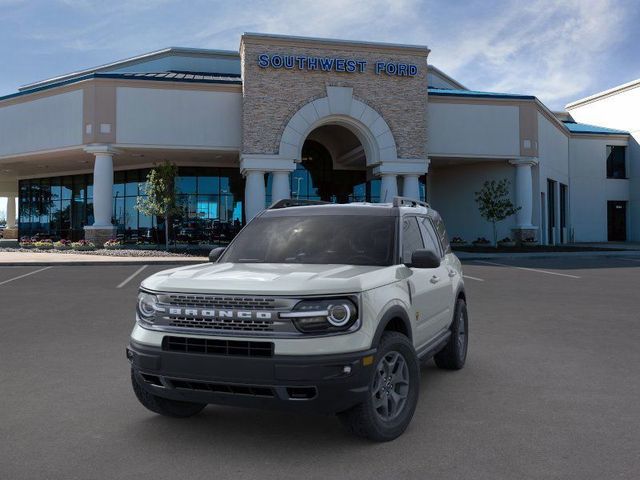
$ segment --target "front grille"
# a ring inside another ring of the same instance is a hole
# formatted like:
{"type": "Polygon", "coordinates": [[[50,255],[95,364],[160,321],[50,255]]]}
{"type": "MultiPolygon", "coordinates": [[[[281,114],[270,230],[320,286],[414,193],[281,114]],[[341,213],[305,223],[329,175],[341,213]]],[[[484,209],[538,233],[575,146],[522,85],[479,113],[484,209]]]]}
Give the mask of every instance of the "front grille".
{"type": "Polygon", "coordinates": [[[168,351],[203,354],[214,355],[233,356],[256,357],[273,357],[274,343],[270,342],[238,341],[215,339],[207,339],[184,337],[167,336],[163,338],[162,346],[163,350],[168,351]]]}
{"type": "Polygon", "coordinates": [[[170,326],[189,328],[223,330],[244,331],[248,332],[273,331],[273,320],[263,320],[215,318],[207,318],[176,316],[168,316],[170,326]]]}
{"type": "Polygon", "coordinates": [[[290,312],[300,300],[296,298],[280,297],[210,294],[170,293],[157,293],[158,307],[153,322],[153,328],[178,333],[182,331],[194,333],[253,337],[279,335],[300,335],[291,321],[279,319],[280,312],[290,312]]]}
{"type": "Polygon", "coordinates": [[[173,306],[188,307],[195,307],[217,309],[232,309],[271,310],[277,308],[276,299],[272,298],[262,297],[228,296],[180,294],[171,294],[166,296],[168,304],[173,306]]]}
{"type": "Polygon", "coordinates": [[[224,393],[238,395],[242,395],[262,397],[275,397],[274,390],[270,387],[233,384],[225,384],[206,382],[201,382],[188,380],[168,379],[174,388],[179,389],[202,391],[206,391],[218,393],[224,393]]]}

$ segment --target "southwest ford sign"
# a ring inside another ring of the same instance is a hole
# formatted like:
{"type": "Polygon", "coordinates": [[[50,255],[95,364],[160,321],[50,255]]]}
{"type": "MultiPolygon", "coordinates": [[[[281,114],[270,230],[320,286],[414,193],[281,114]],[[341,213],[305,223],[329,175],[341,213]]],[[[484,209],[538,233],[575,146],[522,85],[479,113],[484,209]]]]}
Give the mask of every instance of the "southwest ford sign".
{"type": "Polygon", "coordinates": [[[385,74],[389,76],[411,77],[417,74],[417,66],[413,64],[379,61],[374,62],[372,66],[369,66],[367,61],[356,59],[349,59],[330,57],[323,57],[271,54],[260,54],[258,57],[258,64],[261,68],[265,68],[312,71],[341,72],[353,74],[364,73],[370,69],[376,74],[385,74]]]}

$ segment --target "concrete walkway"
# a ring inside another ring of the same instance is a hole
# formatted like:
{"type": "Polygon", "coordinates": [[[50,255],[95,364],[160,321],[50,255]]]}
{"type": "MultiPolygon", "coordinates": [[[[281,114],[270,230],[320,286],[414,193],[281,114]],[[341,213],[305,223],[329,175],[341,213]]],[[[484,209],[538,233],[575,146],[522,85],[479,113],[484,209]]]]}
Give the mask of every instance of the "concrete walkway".
{"type": "Polygon", "coordinates": [[[117,265],[140,264],[169,265],[191,263],[201,263],[209,261],[207,257],[181,256],[144,256],[136,257],[114,256],[68,253],[47,253],[25,252],[0,252],[0,266],[28,266],[51,265],[97,265],[102,264],[117,265]]]}
{"type": "Polygon", "coordinates": [[[515,252],[511,253],[507,252],[485,253],[465,252],[455,252],[459,259],[463,261],[474,260],[501,259],[511,258],[514,259],[529,259],[552,258],[598,257],[617,257],[640,258],[640,250],[623,250],[621,251],[591,251],[561,252],[529,252],[521,253],[515,252]]]}

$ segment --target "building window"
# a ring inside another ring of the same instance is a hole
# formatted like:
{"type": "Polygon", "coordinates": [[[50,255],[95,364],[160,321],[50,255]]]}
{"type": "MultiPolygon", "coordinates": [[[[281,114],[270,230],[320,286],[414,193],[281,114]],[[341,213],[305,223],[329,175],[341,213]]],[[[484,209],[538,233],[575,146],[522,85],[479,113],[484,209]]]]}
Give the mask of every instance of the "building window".
{"type": "MultiPolygon", "coordinates": [[[[243,226],[242,212],[244,191],[244,183],[237,169],[225,168],[190,168],[180,167],[176,181],[179,203],[182,213],[172,217],[171,238],[183,243],[227,244],[243,226]]],[[[93,225],[93,177],[89,174],[20,181],[20,207],[19,230],[21,236],[71,239],[75,240],[83,238],[85,225],[93,225]]],[[[112,214],[113,223],[117,230],[117,237],[131,243],[141,242],[160,243],[164,241],[164,225],[155,217],[146,216],[136,209],[137,199],[145,195],[145,181],[149,170],[114,171],[112,214]]]]}
{"type": "Polygon", "coordinates": [[[623,179],[627,178],[626,173],[626,146],[607,146],[607,178],[614,179],[623,179]]]}

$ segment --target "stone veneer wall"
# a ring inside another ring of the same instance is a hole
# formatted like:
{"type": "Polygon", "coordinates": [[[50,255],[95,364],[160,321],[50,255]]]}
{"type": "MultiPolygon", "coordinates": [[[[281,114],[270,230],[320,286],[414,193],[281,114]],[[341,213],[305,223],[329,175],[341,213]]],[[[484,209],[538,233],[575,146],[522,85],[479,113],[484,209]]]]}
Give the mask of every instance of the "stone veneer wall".
{"type": "Polygon", "coordinates": [[[288,121],[298,109],[314,99],[326,97],[326,86],[338,86],[353,87],[353,97],[362,101],[378,112],[388,124],[396,142],[398,158],[426,159],[427,51],[422,52],[381,45],[376,47],[344,44],[297,44],[295,39],[285,42],[267,37],[243,37],[240,51],[242,63],[243,91],[242,152],[246,154],[277,154],[282,133],[288,121]],[[363,73],[351,73],[265,68],[258,67],[258,57],[261,53],[358,59],[367,60],[367,71],[363,73]],[[398,77],[374,73],[376,61],[416,64],[419,72],[413,77],[398,77]]]}

